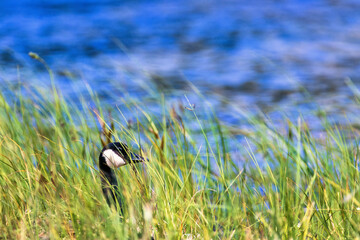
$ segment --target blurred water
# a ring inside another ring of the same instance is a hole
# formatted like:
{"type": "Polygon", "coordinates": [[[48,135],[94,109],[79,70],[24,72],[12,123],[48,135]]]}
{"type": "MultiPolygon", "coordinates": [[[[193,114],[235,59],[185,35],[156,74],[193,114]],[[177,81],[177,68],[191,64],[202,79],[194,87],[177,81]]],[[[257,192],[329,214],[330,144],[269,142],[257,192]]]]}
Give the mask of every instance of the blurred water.
{"type": "MultiPolygon", "coordinates": [[[[20,0],[14,1],[0,1],[0,81],[15,82],[18,78],[18,67],[22,81],[40,84],[49,80],[44,67],[27,56],[29,51],[35,52],[44,58],[56,74],[59,85],[66,97],[71,98],[81,93],[86,95],[85,81],[98,93],[103,101],[111,105],[126,90],[130,95],[140,98],[146,94],[146,88],[149,84],[176,96],[189,91],[188,80],[199,88],[214,105],[223,121],[232,122],[232,108],[259,108],[270,113],[278,109],[288,112],[305,112],[315,108],[309,101],[308,96],[336,118],[343,119],[343,113],[354,114],[351,92],[343,80],[348,77],[357,85],[360,80],[360,1],[339,1],[335,0],[301,1],[280,0],[276,1],[213,1],[209,0],[189,1],[147,1],[83,0],[79,1],[65,0],[20,0]]],[[[194,97],[193,102],[199,101],[194,97]]]]}

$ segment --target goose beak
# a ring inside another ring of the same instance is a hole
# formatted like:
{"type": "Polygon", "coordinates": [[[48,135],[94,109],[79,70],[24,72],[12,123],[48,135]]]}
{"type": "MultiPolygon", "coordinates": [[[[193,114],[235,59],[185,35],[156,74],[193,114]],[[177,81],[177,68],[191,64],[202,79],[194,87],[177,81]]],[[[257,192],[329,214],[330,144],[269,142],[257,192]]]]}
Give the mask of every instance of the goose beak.
{"type": "Polygon", "coordinates": [[[146,162],[150,161],[148,159],[138,155],[139,154],[131,153],[130,156],[131,161],[134,163],[142,162],[146,162]]]}

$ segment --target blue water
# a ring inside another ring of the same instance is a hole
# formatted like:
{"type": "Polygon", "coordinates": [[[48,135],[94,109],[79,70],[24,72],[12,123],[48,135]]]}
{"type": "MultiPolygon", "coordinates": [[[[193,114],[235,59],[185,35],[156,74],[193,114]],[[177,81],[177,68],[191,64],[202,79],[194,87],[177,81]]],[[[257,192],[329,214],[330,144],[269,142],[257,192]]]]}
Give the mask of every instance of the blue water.
{"type": "MultiPolygon", "coordinates": [[[[30,51],[38,53],[55,72],[57,83],[68,99],[87,92],[84,82],[88,83],[99,95],[102,101],[112,105],[126,91],[132,96],[139,98],[145,95],[147,86],[154,86],[176,97],[191,93],[188,81],[197,86],[214,105],[222,120],[232,122],[231,108],[252,109],[258,108],[268,112],[286,111],[303,112],[314,109],[313,101],[336,117],[341,118],[344,112],[351,114],[354,108],[352,93],[343,81],[349,77],[357,86],[360,81],[360,1],[319,0],[315,1],[235,1],[187,1],[147,1],[83,0],[79,1],[61,0],[20,0],[14,1],[0,1],[0,82],[16,82],[20,78],[22,82],[40,85],[49,85],[47,73],[42,65],[27,56],[30,51]]],[[[200,104],[194,97],[195,104],[200,104]]]]}

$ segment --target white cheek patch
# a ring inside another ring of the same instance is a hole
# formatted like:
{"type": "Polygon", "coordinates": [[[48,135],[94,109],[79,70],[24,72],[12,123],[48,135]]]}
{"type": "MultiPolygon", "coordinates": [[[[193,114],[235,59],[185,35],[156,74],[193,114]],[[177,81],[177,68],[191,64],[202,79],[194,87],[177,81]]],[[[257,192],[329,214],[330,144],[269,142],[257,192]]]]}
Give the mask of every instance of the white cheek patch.
{"type": "Polygon", "coordinates": [[[103,152],[103,157],[105,158],[106,162],[106,164],[110,167],[114,168],[118,168],[122,166],[126,165],[126,164],[125,160],[118,155],[112,150],[110,149],[108,149],[103,152]]]}

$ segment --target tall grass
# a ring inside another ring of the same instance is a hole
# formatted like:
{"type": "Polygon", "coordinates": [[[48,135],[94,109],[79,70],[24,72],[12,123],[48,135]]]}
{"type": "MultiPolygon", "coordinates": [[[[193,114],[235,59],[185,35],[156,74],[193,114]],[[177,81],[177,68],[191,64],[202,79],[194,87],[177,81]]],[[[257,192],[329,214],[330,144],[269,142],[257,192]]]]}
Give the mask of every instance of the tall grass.
{"type": "Polygon", "coordinates": [[[126,99],[121,107],[114,107],[110,114],[98,104],[94,95],[94,108],[84,101],[80,101],[75,104],[65,100],[54,88],[52,93],[34,90],[28,97],[18,94],[12,100],[0,94],[0,239],[148,239],[152,236],[156,239],[310,239],[359,238],[360,232],[359,176],[357,130],[329,124],[324,119],[324,130],[321,137],[313,137],[308,124],[300,118],[296,122],[284,121],[281,127],[274,127],[271,121],[258,118],[248,118],[248,131],[223,125],[214,112],[203,109],[197,110],[185,100],[184,105],[168,106],[163,96],[153,103],[163,110],[161,114],[153,115],[136,100],[126,99]],[[107,205],[101,191],[100,179],[97,163],[100,150],[108,141],[125,141],[136,151],[141,151],[150,161],[144,165],[126,166],[116,170],[124,200],[125,211],[123,216],[107,205]],[[123,110],[134,114],[130,122],[123,110]],[[349,141],[349,136],[356,140],[349,141]]]}

